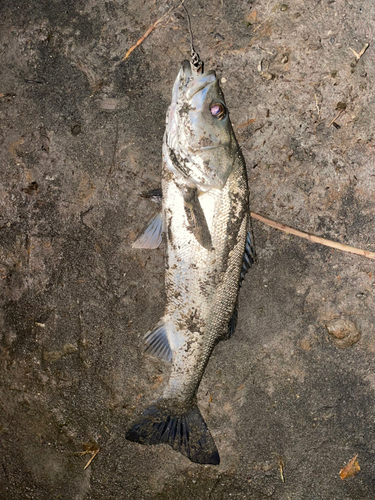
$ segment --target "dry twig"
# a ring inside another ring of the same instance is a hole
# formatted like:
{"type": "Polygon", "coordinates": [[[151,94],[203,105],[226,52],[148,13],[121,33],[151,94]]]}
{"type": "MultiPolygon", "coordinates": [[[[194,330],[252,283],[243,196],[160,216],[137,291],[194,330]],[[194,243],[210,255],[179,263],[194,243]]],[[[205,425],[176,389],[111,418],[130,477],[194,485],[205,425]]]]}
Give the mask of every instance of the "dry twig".
{"type": "Polygon", "coordinates": [[[251,211],[251,217],[264,223],[265,224],[280,230],[284,232],[292,234],[308,240],[312,242],[317,243],[333,248],[346,252],[355,254],[369,258],[375,260],[375,253],[366,250],[360,249],[353,247],[329,240],[294,229],[281,223],[276,222],[262,216],[251,211]]]}
{"type": "Polygon", "coordinates": [[[315,96],[316,106],[318,113],[318,118],[320,118],[321,111],[318,104],[318,99],[316,93],[314,94],[315,96]]]}
{"type": "Polygon", "coordinates": [[[363,55],[369,46],[369,43],[366,43],[360,52],[358,53],[352,49],[350,46],[349,49],[353,52],[358,62],[360,59],[363,55]]]}
{"type": "Polygon", "coordinates": [[[284,467],[284,463],[282,459],[280,458],[278,463],[279,467],[281,481],[284,483],[285,483],[285,480],[283,472],[284,467]]]}
{"type": "Polygon", "coordinates": [[[82,456],[87,454],[91,454],[92,455],[88,462],[86,464],[84,468],[84,470],[86,470],[94,459],[98,453],[100,449],[99,444],[95,442],[92,442],[88,443],[83,443],[85,449],[81,452],[77,452],[76,454],[82,456]]]}
{"type": "Polygon", "coordinates": [[[173,6],[159,19],[152,25],[149,28],[141,38],[129,49],[125,55],[122,60],[123,61],[128,58],[132,51],[140,45],[150,34],[161,22],[173,9],[181,7],[185,0],[182,0],[180,4],[177,7],[173,6]]]}
{"type": "Polygon", "coordinates": [[[246,127],[255,122],[256,120],[256,118],[251,118],[253,119],[250,119],[245,122],[239,124],[233,127],[237,130],[241,128],[246,127]]]}
{"type": "Polygon", "coordinates": [[[338,114],[334,117],[328,126],[329,127],[340,117],[344,110],[342,110],[344,109],[340,110],[338,114]]]}
{"type": "Polygon", "coordinates": [[[92,456],[87,463],[84,468],[84,470],[86,470],[94,459],[98,453],[99,451],[99,449],[96,450],[92,452],[92,456]]]}

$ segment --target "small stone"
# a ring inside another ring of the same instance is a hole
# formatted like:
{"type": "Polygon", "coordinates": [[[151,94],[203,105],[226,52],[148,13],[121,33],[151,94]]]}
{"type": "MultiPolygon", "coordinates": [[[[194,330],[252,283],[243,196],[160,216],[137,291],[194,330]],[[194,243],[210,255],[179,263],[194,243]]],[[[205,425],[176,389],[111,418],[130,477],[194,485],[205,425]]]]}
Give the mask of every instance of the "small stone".
{"type": "Polygon", "coordinates": [[[280,9],[282,11],[287,11],[288,9],[288,5],[286,4],[281,4],[280,9]]]}
{"type": "Polygon", "coordinates": [[[361,334],[354,322],[347,318],[342,317],[327,322],[325,326],[332,339],[333,343],[338,347],[343,348],[349,347],[359,341],[361,334]]]}
{"type": "Polygon", "coordinates": [[[313,51],[316,51],[322,48],[321,42],[319,41],[315,42],[311,42],[309,45],[309,49],[313,51]]]}
{"type": "Polygon", "coordinates": [[[101,101],[100,106],[102,109],[109,110],[114,110],[116,107],[118,103],[116,99],[106,98],[101,101]]]}
{"type": "Polygon", "coordinates": [[[224,41],[225,39],[221,34],[217,33],[214,35],[214,39],[218,41],[224,41]]]}
{"type": "Polygon", "coordinates": [[[75,136],[79,135],[81,132],[81,125],[78,123],[76,123],[72,125],[71,130],[72,135],[75,136]]]}
{"type": "Polygon", "coordinates": [[[300,341],[300,347],[305,351],[310,351],[312,346],[310,340],[306,338],[305,338],[300,341]]]}
{"type": "Polygon", "coordinates": [[[222,77],[220,81],[222,82],[220,83],[226,83],[227,81],[228,80],[224,77],[222,77]]]}
{"type": "Polygon", "coordinates": [[[262,78],[263,78],[268,81],[276,78],[276,75],[268,72],[262,72],[261,74],[262,78]]]}
{"type": "Polygon", "coordinates": [[[336,110],[345,110],[347,106],[348,105],[344,102],[338,102],[336,106],[336,110]]]}

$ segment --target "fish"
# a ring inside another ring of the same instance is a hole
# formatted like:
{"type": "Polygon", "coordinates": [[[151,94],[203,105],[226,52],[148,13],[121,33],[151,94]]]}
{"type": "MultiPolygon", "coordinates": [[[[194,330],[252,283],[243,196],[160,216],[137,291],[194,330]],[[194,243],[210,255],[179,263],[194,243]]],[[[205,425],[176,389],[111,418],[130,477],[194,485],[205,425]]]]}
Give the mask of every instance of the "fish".
{"type": "Polygon", "coordinates": [[[168,109],[162,150],[163,160],[161,190],[154,190],[145,196],[162,203],[162,210],[154,216],[144,232],[133,244],[133,248],[157,248],[164,240],[165,252],[165,286],[167,299],[164,314],[156,326],[145,335],[146,352],[172,364],[168,382],[162,394],[132,422],[126,433],[126,440],[151,445],[166,443],[195,463],[217,465],[221,462],[218,449],[197,404],[197,391],[212,352],[217,343],[230,337],[236,327],[239,289],[246,273],[255,259],[250,228],[249,193],[245,161],[234,134],[224,96],[215,70],[203,71],[203,66],[197,68],[187,60],[182,63],[173,87],[171,104],[168,109]]]}

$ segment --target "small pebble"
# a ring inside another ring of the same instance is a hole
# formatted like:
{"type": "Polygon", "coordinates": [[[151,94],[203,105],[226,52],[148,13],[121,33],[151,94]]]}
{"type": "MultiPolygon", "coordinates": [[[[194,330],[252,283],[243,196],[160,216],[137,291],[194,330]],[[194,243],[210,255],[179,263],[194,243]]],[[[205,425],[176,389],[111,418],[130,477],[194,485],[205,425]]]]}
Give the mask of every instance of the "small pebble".
{"type": "Polygon", "coordinates": [[[78,123],[72,125],[71,130],[72,135],[75,136],[79,135],[81,132],[81,125],[78,123]]]}
{"type": "Polygon", "coordinates": [[[282,11],[286,11],[288,10],[288,6],[287,4],[283,4],[280,6],[280,10],[282,11]]]}
{"type": "Polygon", "coordinates": [[[227,81],[228,80],[224,77],[222,77],[220,81],[222,82],[220,83],[226,83],[227,81]]]}
{"type": "Polygon", "coordinates": [[[327,330],[330,335],[333,342],[337,347],[344,348],[349,347],[359,341],[361,334],[354,322],[347,318],[342,317],[327,322],[325,326],[327,330]]]}
{"type": "Polygon", "coordinates": [[[336,110],[345,110],[347,106],[348,105],[344,102],[338,102],[336,106],[336,110]]]}

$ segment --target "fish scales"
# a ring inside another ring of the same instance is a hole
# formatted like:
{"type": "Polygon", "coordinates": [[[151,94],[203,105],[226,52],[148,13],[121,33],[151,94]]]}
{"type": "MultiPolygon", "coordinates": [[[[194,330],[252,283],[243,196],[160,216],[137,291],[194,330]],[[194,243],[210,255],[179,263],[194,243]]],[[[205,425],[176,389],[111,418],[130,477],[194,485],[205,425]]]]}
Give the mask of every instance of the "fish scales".
{"type": "Polygon", "coordinates": [[[248,193],[243,161],[239,158],[222,191],[217,190],[212,219],[209,229],[213,237],[214,250],[208,251],[199,244],[192,233],[183,226],[183,198],[174,195],[176,190],[175,184],[169,180],[163,183],[163,201],[166,213],[167,224],[171,223],[172,234],[178,234],[171,242],[168,237],[168,268],[166,272],[166,287],[167,299],[166,316],[170,318],[169,322],[185,336],[191,339],[193,333],[197,332],[194,344],[190,344],[188,349],[177,351],[169,381],[168,397],[177,397],[184,400],[195,395],[205,367],[214,346],[223,335],[233,312],[238,292],[238,278],[241,271],[248,220],[248,212],[247,205],[248,193]],[[192,331],[190,326],[195,324],[196,328],[192,331]],[[198,310],[198,318],[193,318],[198,310]]]}
{"type": "MultiPolygon", "coordinates": [[[[165,281],[167,300],[164,315],[154,329],[146,334],[145,338],[148,352],[172,363],[169,379],[162,395],[133,422],[126,434],[127,439],[143,444],[167,443],[196,463],[218,464],[220,460],[216,445],[198,408],[196,394],[213,349],[220,340],[231,335],[236,325],[238,293],[243,277],[253,260],[249,228],[248,186],[245,163],[232,128],[222,92],[214,71],[197,71],[188,61],[184,61],[173,88],[171,104],[167,113],[167,122],[163,145],[162,210],[160,215],[154,216],[144,234],[134,244],[134,248],[156,248],[164,239],[165,249],[165,281]]],[[[148,196],[154,200],[157,192],[153,190],[148,196]]]]}

